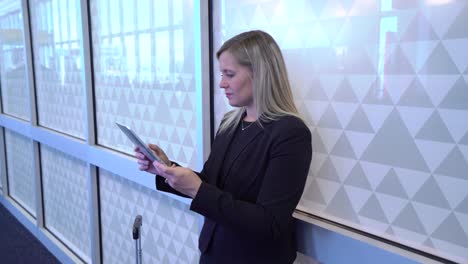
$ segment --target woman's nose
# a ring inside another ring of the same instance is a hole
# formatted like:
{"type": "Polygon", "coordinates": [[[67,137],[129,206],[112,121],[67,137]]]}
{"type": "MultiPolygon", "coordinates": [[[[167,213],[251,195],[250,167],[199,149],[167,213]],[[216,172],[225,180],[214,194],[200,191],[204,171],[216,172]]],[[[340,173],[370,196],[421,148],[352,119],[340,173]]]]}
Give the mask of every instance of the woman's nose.
{"type": "Polygon", "coordinates": [[[224,80],[222,78],[219,84],[219,87],[222,88],[227,88],[228,86],[227,82],[224,80]]]}

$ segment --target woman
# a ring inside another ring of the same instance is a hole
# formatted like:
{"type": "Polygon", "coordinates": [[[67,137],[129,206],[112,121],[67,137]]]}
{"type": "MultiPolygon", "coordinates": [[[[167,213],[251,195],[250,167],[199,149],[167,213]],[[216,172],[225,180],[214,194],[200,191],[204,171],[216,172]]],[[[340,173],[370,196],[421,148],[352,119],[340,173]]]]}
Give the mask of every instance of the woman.
{"type": "MultiPolygon", "coordinates": [[[[261,31],[250,31],[238,35],[225,42],[216,54],[219,61],[221,76],[220,86],[224,91],[230,105],[238,108],[224,116],[214,141],[210,155],[200,173],[174,164],[169,167],[156,162],[152,164],[139,150],[135,149],[140,170],[156,174],[156,185],[158,190],[166,191],[193,198],[190,209],[204,216],[205,220],[199,239],[200,263],[292,263],[296,257],[296,251],[293,212],[299,201],[303,191],[311,161],[312,152],[310,131],[298,115],[293,99],[284,61],[279,47],[270,35],[261,31]]],[[[150,144],[150,148],[163,158],[166,164],[171,164],[164,152],[156,145],[150,144]]]]}

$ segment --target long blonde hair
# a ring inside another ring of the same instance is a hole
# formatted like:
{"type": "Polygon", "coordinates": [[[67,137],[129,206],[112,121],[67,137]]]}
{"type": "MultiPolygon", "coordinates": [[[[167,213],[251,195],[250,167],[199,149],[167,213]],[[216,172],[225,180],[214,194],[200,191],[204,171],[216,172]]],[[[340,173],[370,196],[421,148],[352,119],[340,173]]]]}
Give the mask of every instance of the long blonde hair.
{"type": "MultiPolygon", "coordinates": [[[[218,59],[223,52],[228,51],[237,61],[241,65],[247,67],[251,70],[253,78],[253,95],[258,117],[257,122],[268,122],[276,120],[282,116],[291,115],[301,118],[294,103],[290,84],[281,50],[275,41],[268,33],[259,30],[255,30],[239,34],[226,41],[216,53],[218,59]]],[[[241,107],[226,114],[221,124],[218,133],[224,132],[230,128],[234,128],[241,120],[245,111],[245,107],[241,107]]]]}

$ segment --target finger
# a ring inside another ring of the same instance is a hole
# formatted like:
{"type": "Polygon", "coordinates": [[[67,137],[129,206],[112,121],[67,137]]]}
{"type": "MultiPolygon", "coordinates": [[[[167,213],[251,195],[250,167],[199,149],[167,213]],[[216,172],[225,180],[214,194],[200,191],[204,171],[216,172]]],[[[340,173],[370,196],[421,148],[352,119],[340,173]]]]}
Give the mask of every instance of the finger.
{"type": "Polygon", "coordinates": [[[149,161],[145,160],[139,160],[141,159],[137,160],[137,162],[139,165],[143,165],[148,166],[149,165],[149,161]]]}
{"type": "Polygon", "coordinates": [[[135,157],[140,160],[147,160],[146,156],[142,153],[141,152],[137,152],[136,154],[135,152],[135,157]]]}
{"type": "Polygon", "coordinates": [[[162,152],[162,149],[158,146],[154,144],[150,144],[152,143],[148,144],[148,147],[159,154],[160,153],[162,152]]]}
{"type": "Polygon", "coordinates": [[[138,146],[135,146],[134,148],[134,152],[140,152],[140,150],[138,146]]]}
{"type": "Polygon", "coordinates": [[[140,169],[138,170],[146,171],[148,168],[148,166],[147,166],[142,165],[138,167],[140,169]]]}

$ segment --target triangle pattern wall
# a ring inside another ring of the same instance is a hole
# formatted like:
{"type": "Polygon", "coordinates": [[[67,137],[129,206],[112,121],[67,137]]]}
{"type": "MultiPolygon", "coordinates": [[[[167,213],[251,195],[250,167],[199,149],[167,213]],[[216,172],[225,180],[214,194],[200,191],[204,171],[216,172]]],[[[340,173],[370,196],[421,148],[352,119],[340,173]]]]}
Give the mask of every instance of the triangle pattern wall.
{"type": "MultiPolygon", "coordinates": [[[[447,256],[452,260],[462,262],[468,260],[468,123],[468,31],[468,1],[453,1],[440,5],[431,5],[430,1],[418,4],[402,1],[391,1],[391,6],[386,7],[379,1],[294,1],[269,0],[260,2],[244,1],[226,1],[222,7],[215,7],[214,36],[214,47],[218,47],[230,37],[247,30],[260,29],[267,31],[276,39],[284,54],[297,105],[312,133],[314,154],[306,188],[298,209],[317,215],[402,243],[408,242],[413,246],[433,254],[447,256]]],[[[231,109],[219,88],[214,90],[215,121],[218,125],[224,113],[231,109]]],[[[215,77],[218,65],[215,61],[215,77]]]]}

